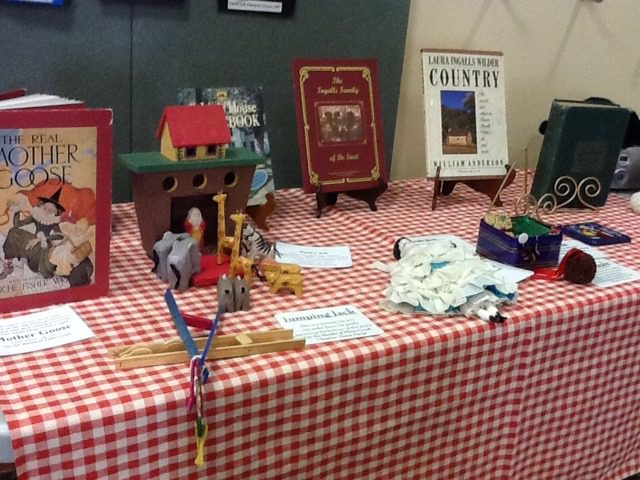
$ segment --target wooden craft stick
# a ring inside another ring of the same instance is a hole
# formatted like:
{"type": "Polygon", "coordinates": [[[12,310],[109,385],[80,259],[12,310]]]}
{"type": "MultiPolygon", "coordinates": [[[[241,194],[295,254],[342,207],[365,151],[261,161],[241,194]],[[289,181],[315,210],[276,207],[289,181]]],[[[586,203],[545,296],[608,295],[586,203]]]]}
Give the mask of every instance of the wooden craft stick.
{"type": "Polygon", "coordinates": [[[524,162],[524,194],[526,195],[528,192],[528,149],[525,145],[522,150],[524,162]]]}
{"type": "MultiPolygon", "coordinates": [[[[292,330],[279,329],[274,330],[255,332],[245,332],[236,334],[216,336],[213,340],[211,348],[207,357],[209,360],[244,356],[256,354],[278,352],[288,350],[305,348],[305,338],[294,338],[292,330]]],[[[117,368],[126,369],[141,367],[186,363],[190,361],[191,357],[186,350],[183,342],[178,337],[165,342],[152,342],[111,348],[108,352],[109,356],[113,359],[117,368]]],[[[205,345],[208,337],[198,337],[193,339],[198,349],[205,345]]]]}
{"type": "Polygon", "coordinates": [[[513,162],[509,167],[505,176],[502,181],[500,186],[493,198],[488,210],[485,216],[490,214],[496,202],[503,190],[508,179],[510,175],[514,169],[517,162],[513,162]]]}
{"type": "Polygon", "coordinates": [[[242,345],[248,345],[253,343],[253,340],[246,334],[239,334],[235,336],[236,340],[242,345]]]}
{"type": "Polygon", "coordinates": [[[199,348],[201,347],[196,348],[190,333],[187,328],[186,324],[180,312],[170,288],[165,290],[165,300],[181,338],[185,346],[191,357],[198,356],[199,348]]]}

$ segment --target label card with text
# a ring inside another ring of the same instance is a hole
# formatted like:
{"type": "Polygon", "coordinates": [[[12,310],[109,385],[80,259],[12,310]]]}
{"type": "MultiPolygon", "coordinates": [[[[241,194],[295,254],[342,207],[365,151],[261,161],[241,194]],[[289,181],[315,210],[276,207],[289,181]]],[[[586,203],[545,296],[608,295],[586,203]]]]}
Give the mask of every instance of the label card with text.
{"type": "Polygon", "coordinates": [[[362,337],[380,335],[383,331],[353,305],[281,313],[276,314],[276,319],[283,328],[293,330],[296,337],[305,337],[307,345],[331,341],[353,339],[362,337]]]}
{"type": "Polygon", "coordinates": [[[62,306],[40,312],[20,316],[5,320],[0,320],[0,356],[5,356],[47,349],[90,338],[96,336],[70,306],[62,306]]]}
{"type": "Polygon", "coordinates": [[[640,280],[640,271],[635,270],[616,263],[606,258],[596,258],[596,273],[595,277],[592,281],[592,284],[601,287],[609,287],[629,282],[640,280]]]}
{"type": "Polygon", "coordinates": [[[291,263],[296,264],[302,267],[315,268],[347,268],[352,266],[352,260],[349,246],[327,246],[321,247],[298,245],[278,241],[276,245],[276,260],[283,263],[291,263]]]}

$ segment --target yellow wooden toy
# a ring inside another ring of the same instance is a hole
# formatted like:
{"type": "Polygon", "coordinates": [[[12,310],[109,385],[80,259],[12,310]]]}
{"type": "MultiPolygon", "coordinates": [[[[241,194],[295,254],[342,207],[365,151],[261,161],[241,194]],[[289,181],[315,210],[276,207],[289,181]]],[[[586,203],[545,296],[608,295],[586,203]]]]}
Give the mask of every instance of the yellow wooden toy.
{"type": "Polygon", "coordinates": [[[248,286],[251,287],[252,283],[253,275],[252,269],[253,265],[253,261],[249,258],[240,256],[240,249],[242,237],[243,225],[246,214],[238,212],[229,216],[235,224],[235,229],[230,264],[229,276],[232,277],[236,276],[241,271],[248,286]]]}
{"type": "Polygon", "coordinates": [[[234,236],[226,236],[226,229],[225,208],[227,193],[219,192],[213,196],[213,200],[218,204],[217,213],[217,262],[219,265],[223,263],[225,249],[232,250],[234,243],[234,236]]]}
{"type": "Polygon", "coordinates": [[[300,298],[303,294],[303,278],[300,266],[296,264],[280,263],[270,259],[265,259],[260,264],[260,268],[266,278],[271,293],[276,293],[283,289],[290,289],[300,298]]]}

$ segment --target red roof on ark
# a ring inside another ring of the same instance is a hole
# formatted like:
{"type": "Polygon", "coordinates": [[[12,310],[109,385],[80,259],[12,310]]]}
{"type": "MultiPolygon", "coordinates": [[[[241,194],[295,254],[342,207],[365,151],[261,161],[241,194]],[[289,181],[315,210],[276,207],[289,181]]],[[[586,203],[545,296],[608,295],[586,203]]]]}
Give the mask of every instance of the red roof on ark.
{"type": "Polygon", "coordinates": [[[156,134],[156,138],[161,138],[164,125],[168,125],[173,147],[191,147],[205,145],[227,144],[231,142],[231,137],[223,106],[219,105],[190,105],[188,106],[167,106],[164,110],[156,134]]]}

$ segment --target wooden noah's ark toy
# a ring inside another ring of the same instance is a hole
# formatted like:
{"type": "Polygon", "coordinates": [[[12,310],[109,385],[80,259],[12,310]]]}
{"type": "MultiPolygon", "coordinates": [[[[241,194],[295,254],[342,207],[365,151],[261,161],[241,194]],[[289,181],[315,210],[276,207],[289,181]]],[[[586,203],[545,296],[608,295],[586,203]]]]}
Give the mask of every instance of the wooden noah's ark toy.
{"type": "MultiPolygon", "coordinates": [[[[168,231],[177,233],[185,231],[184,223],[191,208],[196,207],[201,211],[205,226],[204,235],[204,251],[215,251],[217,243],[218,221],[218,204],[213,197],[221,192],[226,194],[226,212],[244,211],[246,206],[256,165],[262,161],[260,156],[248,149],[227,147],[231,140],[230,133],[223,107],[218,105],[166,106],[161,119],[156,135],[161,141],[161,151],[125,154],[119,156],[120,160],[130,172],[135,208],[144,250],[151,258],[154,244],[168,231]]],[[[234,225],[227,216],[225,227],[227,231],[233,231],[234,225]]]]}

